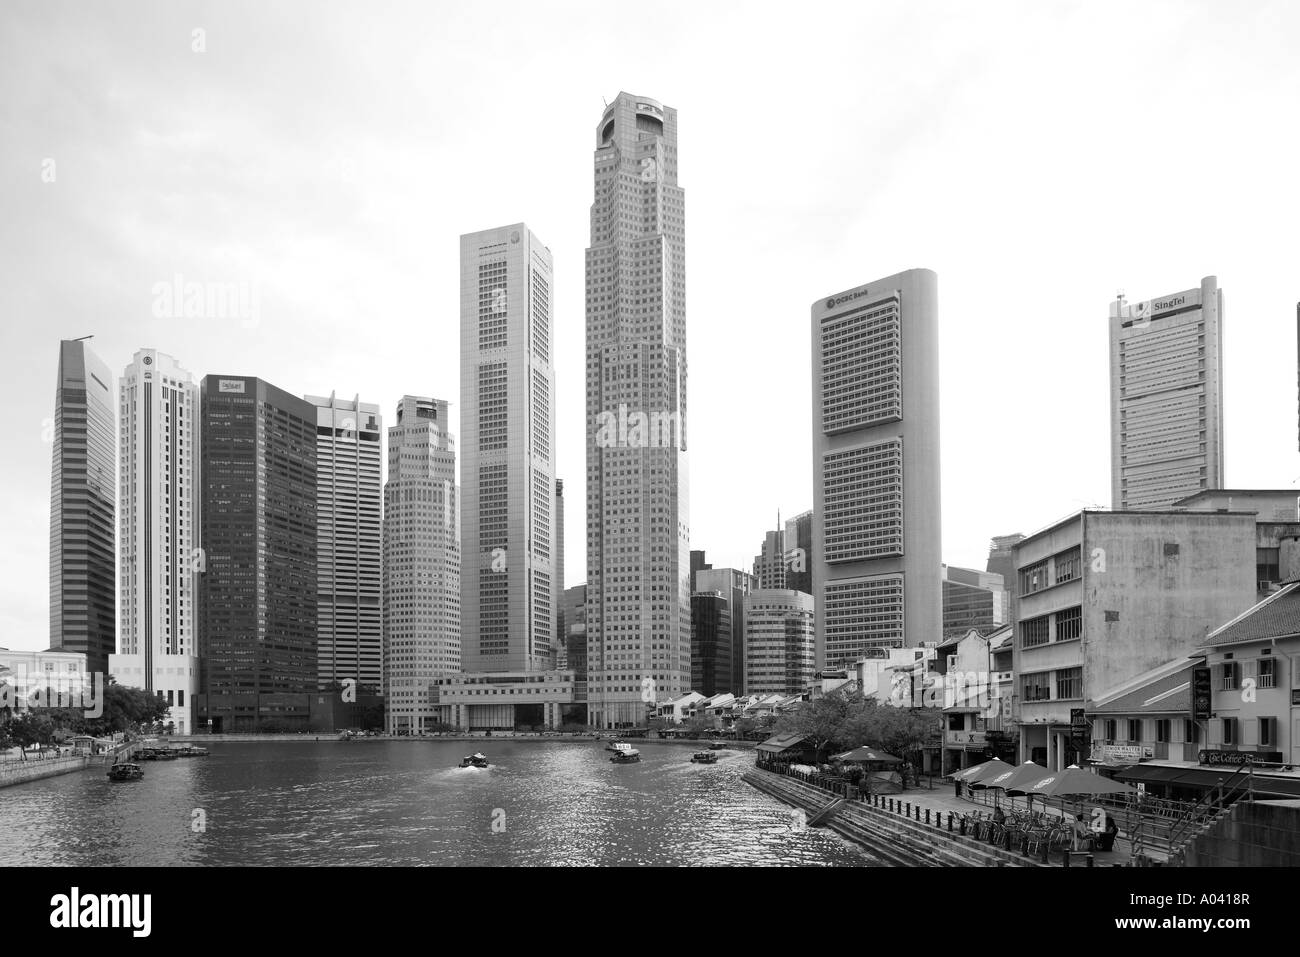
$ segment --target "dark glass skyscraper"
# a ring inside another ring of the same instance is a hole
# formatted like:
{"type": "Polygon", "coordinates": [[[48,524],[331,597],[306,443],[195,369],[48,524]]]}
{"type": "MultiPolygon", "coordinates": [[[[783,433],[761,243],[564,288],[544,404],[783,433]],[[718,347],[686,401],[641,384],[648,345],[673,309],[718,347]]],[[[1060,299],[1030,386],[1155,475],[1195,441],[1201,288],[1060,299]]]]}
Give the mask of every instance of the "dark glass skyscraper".
{"type": "Polygon", "coordinates": [[[50,537],[50,647],[85,653],[89,672],[105,672],[110,654],[116,651],[115,547],[116,427],[111,376],[106,365],[80,339],[61,342],[53,428],[50,537]]]}
{"type": "Polygon", "coordinates": [[[316,410],[313,405],[255,377],[208,375],[201,386],[201,540],[206,568],[200,576],[199,628],[202,691],[196,708],[199,727],[210,725],[212,732],[240,732],[279,726],[305,729],[309,721],[311,692],[316,688],[317,586],[317,486],[316,410]]]}

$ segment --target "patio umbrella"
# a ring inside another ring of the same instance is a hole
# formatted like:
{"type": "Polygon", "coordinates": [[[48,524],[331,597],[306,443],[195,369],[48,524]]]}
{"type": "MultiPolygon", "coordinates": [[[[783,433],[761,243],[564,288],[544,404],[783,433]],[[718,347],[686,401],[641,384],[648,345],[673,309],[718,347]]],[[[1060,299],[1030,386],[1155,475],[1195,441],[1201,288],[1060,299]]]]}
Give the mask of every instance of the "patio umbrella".
{"type": "Polygon", "coordinates": [[[1009,794],[1040,795],[1047,797],[1054,796],[1080,796],[1113,793],[1136,793],[1136,788],[1080,768],[1075,764],[1062,771],[1045,773],[1036,779],[1023,780],[1007,790],[1009,794]]]}
{"type": "Polygon", "coordinates": [[[998,775],[1012,766],[996,757],[988,761],[953,772],[947,776],[954,780],[959,780],[968,784],[972,781],[981,779],[987,775],[998,775]]]}
{"type": "Polygon", "coordinates": [[[872,762],[893,764],[902,763],[902,759],[884,752],[863,746],[831,757],[831,761],[852,762],[872,762]]]}
{"type": "Polygon", "coordinates": [[[1027,761],[1016,767],[1009,766],[1000,774],[991,776],[983,775],[979,781],[972,783],[971,787],[976,789],[993,788],[1004,790],[1009,793],[1020,784],[1036,781],[1050,774],[1050,770],[1031,761],[1027,761]]]}

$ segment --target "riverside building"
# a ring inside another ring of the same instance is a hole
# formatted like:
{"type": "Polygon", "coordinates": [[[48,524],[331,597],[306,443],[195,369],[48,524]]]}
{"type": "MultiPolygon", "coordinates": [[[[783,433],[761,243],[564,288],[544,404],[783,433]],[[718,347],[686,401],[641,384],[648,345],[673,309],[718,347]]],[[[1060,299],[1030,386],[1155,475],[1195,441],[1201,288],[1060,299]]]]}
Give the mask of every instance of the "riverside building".
{"type": "Polygon", "coordinates": [[[843,669],[865,655],[885,658],[889,650],[938,639],[942,626],[937,276],[930,270],[914,269],[817,300],[811,307],[813,408],[813,474],[815,494],[813,532],[812,581],[817,610],[817,669],[843,669]]]}
{"type": "Polygon", "coordinates": [[[193,710],[200,680],[197,625],[198,576],[206,573],[206,556],[198,547],[199,391],[190,374],[171,357],[152,349],[141,349],[123,373],[119,388],[119,609],[118,652],[110,656],[108,668],[120,684],[143,689],[168,701],[166,721],[180,735],[194,731],[193,710]]]}
{"type": "Polygon", "coordinates": [[[588,706],[590,723],[605,728],[644,726],[655,701],[676,699],[691,689],[691,624],[689,538],[684,193],[678,182],[677,111],[653,100],[623,92],[604,110],[596,128],[593,201],[590,212],[590,245],[586,251],[587,571],[588,706]]]}

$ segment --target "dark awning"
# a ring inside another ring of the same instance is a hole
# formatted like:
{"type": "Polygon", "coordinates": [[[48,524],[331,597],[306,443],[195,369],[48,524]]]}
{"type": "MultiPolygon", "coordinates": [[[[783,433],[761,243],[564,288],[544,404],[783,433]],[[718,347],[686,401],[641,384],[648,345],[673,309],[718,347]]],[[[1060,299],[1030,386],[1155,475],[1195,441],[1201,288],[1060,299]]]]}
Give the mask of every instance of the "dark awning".
{"type": "Polygon", "coordinates": [[[1128,767],[1119,771],[1113,776],[1117,779],[1137,783],[1171,783],[1179,780],[1188,774],[1193,773],[1190,769],[1147,764],[1128,767]]]}
{"type": "MultiPolygon", "coordinates": [[[[1232,775],[1232,771],[1172,767],[1147,764],[1132,766],[1121,770],[1114,775],[1117,779],[1138,783],[1176,784],[1180,786],[1201,788],[1207,790],[1216,787],[1232,775]]],[[[1300,778],[1286,778],[1255,774],[1250,785],[1257,796],[1290,798],[1300,797],[1300,778]]],[[[1243,775],[1234,781],[1234,789],[1247,786],[1243,775]]]]}
{"type": "Polygon", "coordinates": [[[779,753],[797,748],[807,740],[807,736],[790,733],[786,733],[773,736],[757,746],[756,750],[771,753],[779,753]]]}

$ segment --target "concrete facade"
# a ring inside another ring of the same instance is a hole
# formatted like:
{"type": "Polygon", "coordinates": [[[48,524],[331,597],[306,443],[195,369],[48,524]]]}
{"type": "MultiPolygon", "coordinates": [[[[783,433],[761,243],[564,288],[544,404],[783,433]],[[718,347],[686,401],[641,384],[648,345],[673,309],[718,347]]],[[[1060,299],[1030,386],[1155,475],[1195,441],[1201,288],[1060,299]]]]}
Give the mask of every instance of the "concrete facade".
{"type": "Polygon", "coordinates": [[[190,374],[169,356],[151,349],[139,350],[119,381],[119,610],[118,651],[109,657],[108,669],[122,685],[141,688],[168,700],[168,712],[165,720],[181,735],[193,731],[193,709],[200,682],[197,627],[197,575],[205,573],[206,557],[198,548],[199,392],[190,374]]]}
{"type": "Polygon", "coordinates": [[[449,402],[424,397],[404,396],[397,405],[396,422],[388,431],[388,475],[384,490],[383,606],[384,612],[384,671],[387,732],[418,733],[449,719],[438,698],[441,680],[461,670],[460,614],[461,608],[459,533],[455,446],[449,430],[449,402]]]}
{"type": "Polygon", "coordinates": [[[937,276],[930,270],[914,269],[817,300],[811,307],[814,506],[812,580],[817,610],[817,668],[843,667],[865,654],[939,639],[942,626],[940,535],[941,530],[937,276]]]}
{"type": "Polygon", "coordinates": [[[815,670],[815,615],[813,597],[802,592],[785,589],[755,589],[744,598],[746,694],[798,694],[812,681],[815,670]]]}
{"type": "Polygon", "coordinates": [[[1254,515],[1249,513],[1108,512],[1084,510],[1022,541],[1014,548],[1018,579],[1014,657],[1022,757],[1059,769],[1086,757],[1070,744],[1071,712],[1135,675],[1193,651],[1209,631],[1251,606],[1254,596],[1254,515]]]}
{"type": "Polygon", "coordinates": [[[377,693],[382,690],[383,638],[382,582],[382,419],[378,405],[332,395],[328,397],[306,396],[305,400],[316,408],[317,458],[317,531],[318,599],[317,686],[320,691],[350,680],[377,693]]]}
{"type": "Polygon", "coordinates": [[[604,728],[643,726],[652,701],[677,697],[689,690],[691,675],[686,303],[684,191],[678,184],[677,112],[650,99],[621,92],[603,113],[597,125],[589,245],[586,251],[586,452],[588,701],[591,723],[604,728]]]}
{"type": "Polygon", "coordinates": [[[560,594],[560,543],[556,491],[556,400],[554,363],[554,281],[551,251],[521,222],[460,237],[461,302],[461,487],[463,496],[461,646],[465,671],[542,671],[550,668],[560,594]]]}

